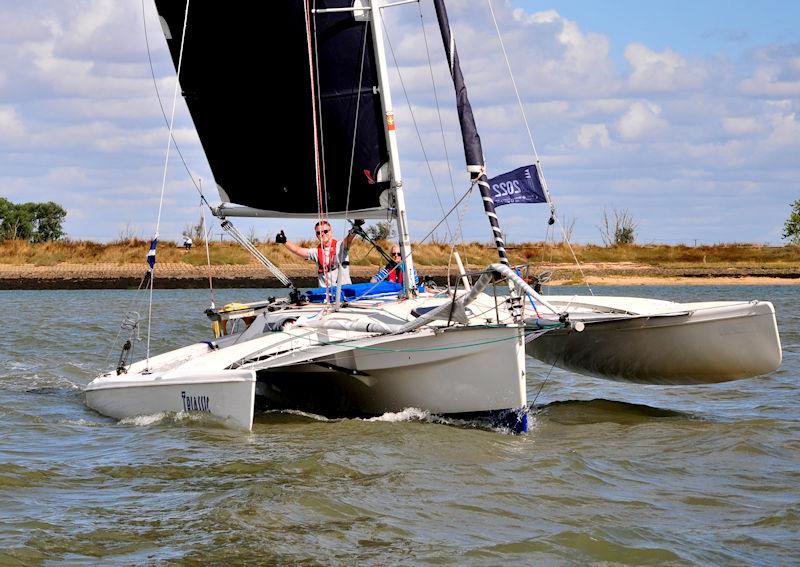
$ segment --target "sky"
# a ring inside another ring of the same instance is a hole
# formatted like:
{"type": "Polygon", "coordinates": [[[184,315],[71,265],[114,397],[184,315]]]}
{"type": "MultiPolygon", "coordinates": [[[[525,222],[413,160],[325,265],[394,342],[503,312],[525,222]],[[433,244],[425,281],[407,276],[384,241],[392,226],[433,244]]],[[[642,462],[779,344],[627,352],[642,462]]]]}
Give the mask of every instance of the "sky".
{"type": "MultiPolygon", "coordinates": [[[[486,0],[449,1],[452,25],[491,176],[534,162],[534,154],[523,119],[523,109],[561,222],[575,243],[601,243],[602,216],[625,211],[636,221],[638,243],[701,244],[741,242],[780,244],[783,224],[800,189],[800,2],[725,0],[684,1],[491,0],[524,108],[518,105],[486,0]]],[[[146,25],[157,88],[169,114],[176,78],[151,0],[132,0],[30,1],[0,0],[0,195],[14,202],[56,201],[69,211],[64,227],[70,238],[106,241],[129,235],[149,237],[156,231],[168,133],[151,74],[143,21],[146,25]]],[[[398,65],[392,67],[392,87],[412,240],[423,238],[468,186],[451,86],[431,5],[409,5],[385,10],[387,36],[398,65]]],[[[166,170],[165,198],[159,228],[162,239],[178,239],[183,229],[200,218],[199,196],[173,147],[166,170]]],[[[508,242],[539,241],[548,236],[546,205],[507,205],[497,209],[508,242]]],[[[187,110],[178,97],[175,136],[188,167],[211,201],[218,201],[211,174],[187,110]]],[[[283,227],[291,240],[313,237],[311,222],[233,219],[242,231],[266,240],[283,227]]],[[[477,193],[460,212],[463,239],[488,242],[491,234],[477,193]]],[[[460,220],[455,215],[432,236],[444,241],[460,220]]],[[[263,179],[272,166],[254,163],[253,179],[263,179]]],[[[257,108],[263,88],[241,94],[257,108]]]]}

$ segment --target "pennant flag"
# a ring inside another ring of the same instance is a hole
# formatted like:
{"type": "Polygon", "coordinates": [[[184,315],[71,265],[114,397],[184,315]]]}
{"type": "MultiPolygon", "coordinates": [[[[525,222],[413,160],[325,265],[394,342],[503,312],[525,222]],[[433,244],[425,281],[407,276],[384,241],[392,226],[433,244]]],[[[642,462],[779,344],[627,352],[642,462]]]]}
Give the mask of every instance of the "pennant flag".
{"type": "Polygon", "coordinates": [[[512,171],[495,177],[488,180],[491,191],[491,196],[495,207],[515,203],[542,203],[546,202],[544,191],[535,165],[528,165],[516,169],[512,171]]]}
{"type": "Polygon", "coordinates": [[[147,255],[147,262],[151,270],[153,269],[156,262],[156,250],[158,239],[154,238],[151,243],[150,248],[147,255]]]}

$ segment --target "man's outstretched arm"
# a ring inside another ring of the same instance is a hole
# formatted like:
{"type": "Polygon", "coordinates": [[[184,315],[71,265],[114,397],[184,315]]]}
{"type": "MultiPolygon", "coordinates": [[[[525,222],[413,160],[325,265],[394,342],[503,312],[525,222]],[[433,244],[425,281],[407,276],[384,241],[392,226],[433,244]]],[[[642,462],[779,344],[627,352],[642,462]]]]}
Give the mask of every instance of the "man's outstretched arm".
{"type": "Polygon", "coordinates": [[[306,260],[308,259],[309,254],[307,248],[303,248],[292,242],[287,240],[283,230],[276,236],[276,243],[280,244],[284,244],[287,249],[294,254],[306,260]]]}

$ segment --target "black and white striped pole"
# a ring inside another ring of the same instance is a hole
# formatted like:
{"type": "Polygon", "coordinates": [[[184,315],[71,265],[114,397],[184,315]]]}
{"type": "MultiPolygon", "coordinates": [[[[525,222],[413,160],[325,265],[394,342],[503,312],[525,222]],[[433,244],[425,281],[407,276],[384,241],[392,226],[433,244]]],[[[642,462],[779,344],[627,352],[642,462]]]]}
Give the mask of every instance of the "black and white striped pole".
{"type": "Polygon", "coordinates": [[[443,42],[448,64],[455,89],[459,119],[468,171],[473,182],[477,184],[481,195],[485,212],[490,224],[500,261],[505,265],[509,264],[505,248],[505,244],[492,198],[485,168],[485,163],[480,138],[476,126],[463,77],[455,44],[450,28],[446,8],[443,0],[434,0],[434,4],[443,42]]]}

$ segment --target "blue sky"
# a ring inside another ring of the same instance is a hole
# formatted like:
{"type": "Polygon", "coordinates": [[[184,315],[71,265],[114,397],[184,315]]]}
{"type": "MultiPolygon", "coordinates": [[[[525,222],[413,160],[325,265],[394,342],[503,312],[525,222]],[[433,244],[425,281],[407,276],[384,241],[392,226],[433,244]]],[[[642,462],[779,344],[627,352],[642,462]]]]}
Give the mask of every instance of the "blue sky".
{"type": "MultiPolygon", "coordinates": [[[[800,197],[800,3],[768,1],[638,1],[492,1],[558,213],[578,243],[599,242],[602,213],[627,209],[639,224],[639,242],[757,242],[778,244],[790,203],[800,197]]],[[[78,2],[0,0],[0,195],[17,202],[55,200],[69,209],[65,227],[69,237],[109,240],[129,232],[148,238],[154,232],[167,135],[148,68],[140,0],[85,0],[78,2]]],[[[445,204],[452,201],[449,170],[459,195],[466,185],[451,88],[430,6],[424,4],[423,13],[444,120],[445,154],[416,5],[388,10],[387,30],[399,58],[399,73],[393,70],[395,109],[413,238],[421,238],[439,219],[434,184],[445,204]],[[431,180],[398,79],[402,75],[435,177],[431,180]]],[[[449,3],[451,17],[491,176],[531,162],[533,157],[484,0],[457,0],[449,3]]],[[[182,229],[200,216],[196,192],[174,153],[168,172],[167,197],[160,231],[163,238],[177,240],[182,229]]],[[[547,208],[541,205],[510,205],[497,210],[509,241],[542,240],[547,232],[547,208]]],[[[195,177],[201,177],[208,197],[215,200],[212,178],[186,109],[179,103],[176,137],[195,177]]],[[[170,100],[175,76],[150,0],[144,1],[159,92],[170,100]]],[[[243,230],[264,238],[283,227],[295,240],[313,235],[308,222],[234,221],[243,230]]],[[[489,241],[489,228],[476,194],[464,212],[463,235],[468,240],[489,241]]],[[[255,179],[263,178],[265,169],[253,171],[255,179]]]]}
{"type": "MultiPolygon", "coordinates": [[[[774,42],[790,43],[798,41],[797,27],[800,20],[800,3],[787,0],[765,0],[757,3],[752,0],[704,1],[690,0],[657,1],[621,0],[606,3],[595,0],[568,0],[550,4],[564,17],[577,22],[585,31],[601,33],[608,36],[611,42],[611,55],[618,64],[625,64],[623,52],[626,45],[635,42],[646,43],[652,50],[659,51],[669,48],[687,55],[708,56],[722,52],[734,57],[740,56],[748,50],[774,42]]],[[[527,0],[513,3],[530,11],[540,11],[547,3],[527,0]]]]}

